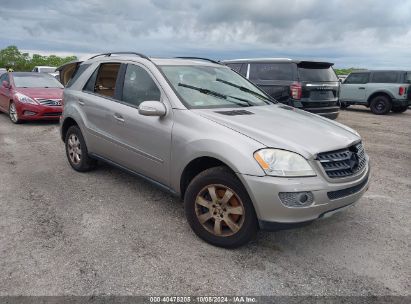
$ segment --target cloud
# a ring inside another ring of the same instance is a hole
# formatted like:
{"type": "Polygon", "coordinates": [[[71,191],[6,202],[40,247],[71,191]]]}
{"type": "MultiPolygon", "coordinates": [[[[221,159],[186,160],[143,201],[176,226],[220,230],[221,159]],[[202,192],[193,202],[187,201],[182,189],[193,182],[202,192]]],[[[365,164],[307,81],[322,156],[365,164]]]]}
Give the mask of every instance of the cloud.
{"type": "Polygon", "coordinates": [[[129,50],[140,51],[153,56],[195,55],[223,59],[238,57],[273,56],[324,59],[336,62],[338,66],[348,66],[400,68],[411,67],[409,52],[411,48],[411,1],[403,0],[381,1],[328,0],[299,0],[276,1],[262,0],[246,1],[224,0],[193,1],[181,0],[130,0],[120,1],[98,0],[52,0],[46,1],[14,0],[0,5],[0,18],[3,29],[0,33],[0,48],[12,43],[23,49],[30,49],[48,52],[92,53],[117,50],[129,50]]]}

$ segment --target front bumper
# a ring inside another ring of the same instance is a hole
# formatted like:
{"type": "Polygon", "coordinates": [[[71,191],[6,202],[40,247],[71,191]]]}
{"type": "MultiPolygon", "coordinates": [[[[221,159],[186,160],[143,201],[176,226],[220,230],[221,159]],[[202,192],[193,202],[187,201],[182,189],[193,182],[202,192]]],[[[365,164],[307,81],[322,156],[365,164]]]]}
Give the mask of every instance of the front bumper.
{"type": "Polygon", "coordinates": [[[18,113],[19,119],[24,120],[58,120],[62,114],[63,106],[50,106],[42,105],[38,104],[38,105],[22,103],[16,103],[16,108],[18,113]]]}
{"type": "Polygon", "coordinates": [[[369,186],[370,178],[370,168],[368,163],[365,169],[355,180],[347,182],[329,182],[319,176],[302,178],[286,178],[266,176],[253,176],[238,174],[238,176],[245,186],[254,205],[262,229],[272,224],[291,224],[308,222],[320,218],[328,212],[350,205],[358,201],[367,190],[369,186]],[[312,191],[314,198],[313,203],[307,207],[288,207],[283,204],[279,197],[279,192],[299,192],[301,191],[312,191]],[[334,199],[330,199],[330,197],[338,197],[334,199]]]}

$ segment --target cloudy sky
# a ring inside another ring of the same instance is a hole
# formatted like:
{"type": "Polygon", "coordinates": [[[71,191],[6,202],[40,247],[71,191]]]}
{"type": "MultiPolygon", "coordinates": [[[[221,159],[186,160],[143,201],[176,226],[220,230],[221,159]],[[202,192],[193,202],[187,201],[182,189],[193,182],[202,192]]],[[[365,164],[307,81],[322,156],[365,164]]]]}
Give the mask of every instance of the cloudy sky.
{"type": "Polygon", "coordinates": [[[1,31],[0,36],[0,48],[13,44],[24,50],[46,54],[75,54],[80,57],[99,52],[129,50],[143,52],[151,56],[202,56],[217,59],[260,57],[286,57],[335,61],[337,67],[392,68],[411,68],[411,0],[288,0],[284,1],[266,0],[118,0],[12,0],[0,2],[1,31]]]}

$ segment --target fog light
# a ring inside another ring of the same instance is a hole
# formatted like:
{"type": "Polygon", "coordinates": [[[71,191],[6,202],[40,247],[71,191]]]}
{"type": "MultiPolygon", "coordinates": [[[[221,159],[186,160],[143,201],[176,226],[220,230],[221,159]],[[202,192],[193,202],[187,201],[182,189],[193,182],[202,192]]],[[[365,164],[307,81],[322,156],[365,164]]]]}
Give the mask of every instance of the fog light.
{"type": "Polygon", "coordinates": [[[30,116],[35,115],[38,113],[26,110],[25,112],[24,110],[24,115],[30,116]]]}
{"type": "Polygon", "coordinates": [[[312,192],[280,192],[279,195],[281,201],[285,206],[292,207],[304,207],[308,206],[312,204],[314,199],[312,192]]]}

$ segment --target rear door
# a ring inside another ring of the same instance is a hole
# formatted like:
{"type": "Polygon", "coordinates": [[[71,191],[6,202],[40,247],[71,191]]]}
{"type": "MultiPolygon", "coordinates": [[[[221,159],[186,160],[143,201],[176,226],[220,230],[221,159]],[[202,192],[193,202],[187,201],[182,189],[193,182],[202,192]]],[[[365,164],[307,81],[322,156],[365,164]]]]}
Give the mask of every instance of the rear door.
{"type": "Polygon", "coordinates": [[[86,83],[78,99],[79,108],[82,112],[87,134],[88,146],[90,152],[120,164],[123,156],[118,149],[118,145],[116,139],[113,135],[117,121],[114,116],[116,110],[118,106],[117,100],[121,89],[118,85],[120,70],[124,65],[118,62],[112,62],[108,63],[103,63],[97,66],[86,83]]]}
{"type": "Polygon", "coordinates": [[[296,76],[294,64],[290,63],[256,62],[250,62],[249,67],[249,80],[251,81],[268,94],[280,102],[287,103],[290,96],[290,86],[293,82],[296,76]]]}
{"type": "Polygon", "coordinates": [[[370,72],[364,72],[362,73],[351,73],[341,85],[340,99],[343,101],[362,103],[366,103],[366,84],[368,84],[370,79],[370,72]]]}
{"type": "Polygon", "coordinates": [[[338,100],[339,88],[339,81],[332,67],[333,63],[321,62],[315,62],[303,61],[297,64],[298,74],[298,78],[302,86],[302,96],[301,100],[303,103],[311,103],[311,105],[303,105],[306,107],[324,107],[335,106],[338,100]]]}

